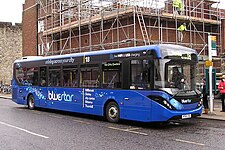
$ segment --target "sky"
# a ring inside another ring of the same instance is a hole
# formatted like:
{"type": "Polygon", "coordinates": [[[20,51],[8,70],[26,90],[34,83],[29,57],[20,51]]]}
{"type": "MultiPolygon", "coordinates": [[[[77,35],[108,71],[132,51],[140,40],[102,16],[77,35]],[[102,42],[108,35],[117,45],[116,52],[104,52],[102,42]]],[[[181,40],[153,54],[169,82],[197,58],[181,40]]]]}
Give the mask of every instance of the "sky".
{"type": "Polygon", "coordinates": [[[218,4],[218,8],[223,9],[225,9],[225,0],[215,0],[213,1],[219,2],[221,3],[217,3],[212,6],[217,7],[218,4]]]}
{"type": "MultiPolygon", "coordinates": [[[[16,23],[21,23],[22,21],[22,4],[26,1],[24,0],[0,0],[0,22],[12,22],[13,24],[16,23]]],[[[219,8],[224,9],[225,9],[225,0],[220,0],[220,3],[219,8]]],[[[166,1],[164,0],[159,0],[162,1],[166,1]]],[[[217,1],[219,0],[214,0],[217,1]]]]}
{"type": "Polygon", "coordinates": [[[22,21],[22,4],[26,1],[24,0],[0,0],[0,22],[12,22],[13,24],[16,23],[21,23],[22,21]]]}

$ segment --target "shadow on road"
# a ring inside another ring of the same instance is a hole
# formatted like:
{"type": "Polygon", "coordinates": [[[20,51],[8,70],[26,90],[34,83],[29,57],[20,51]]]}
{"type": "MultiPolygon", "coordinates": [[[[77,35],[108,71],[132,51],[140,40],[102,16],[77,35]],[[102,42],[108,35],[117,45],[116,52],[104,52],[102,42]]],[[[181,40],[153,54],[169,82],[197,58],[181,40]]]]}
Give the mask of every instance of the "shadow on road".
{"type": "MultiPolygon", "coordinates": [[[[115,125],[124,125],[132,127],[136,127],[148,129],[164,130],[167,129],[176,128],[186,126],[191,126],[196,125],[199,121],[200,120],[195,118],[183,120],[177,120],[165,122],[153,122],[149,123],[141,122],[126,120],[121,120],[117,123],[109,123],[106,119],[105,117],[97,116],[96,115],[84,114],[72,112],[57,110],[50,109],[44,108],[35,108],[35,111],[46,112],[52,114],[52,113],[55,114],[63,115],[73,117],[77,117],[81,119],[81,120],[84,119],[90,120],[90,124],[93,121],[101,121],[99,122],[115,125]]],[[[22,106],[20,107],[14,107],[17,109],[30,111],[27,106],[22,106]]]]}

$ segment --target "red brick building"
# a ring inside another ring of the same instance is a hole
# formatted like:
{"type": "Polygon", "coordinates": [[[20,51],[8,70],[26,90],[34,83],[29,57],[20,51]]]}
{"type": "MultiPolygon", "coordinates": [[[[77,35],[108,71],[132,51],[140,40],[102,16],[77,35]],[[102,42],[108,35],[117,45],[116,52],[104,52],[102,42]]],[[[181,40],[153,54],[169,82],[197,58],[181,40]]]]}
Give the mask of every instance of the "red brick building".
{"type": "MultiPolygon", "coordinates": [[[[209,0],[183,0],[183,7],[181,13],[174,13],[171,0],[165,2],[141,0],[137,2],[133,0],[119,0],[111,2],[105,1],[99,1],[98,3],[91,1],[65,0],[38,0],[36,5],[36,0],[26,0],[24,5],[23,18],[23,55],[52,55],[88,51],[103,50],[123,47],[162,43],[175,44],[179,44],[196,49],[201,56],[208,56],[207,48],[208,34],[209,33],[217,38],[217,46],[218,54],[224,53],[225,45],[225,21],[222,19],[224,14],[218,9],[212,8],[211,5],[216,2],[209,0]],[[184,39],[179,42],[177,29],[182,23],[186,23],[187,30],[183,32],[184,39]]],[[[219,66],[217,61],[217,66],[219,66]]]]}
{"type": "Polygon", "coordinates": [[[23,56],[33,56],[37,55],[37,19],[36,15],[37,13],[37,9],[36,0],[25,0],[25,4],[23,4],[23,8],[22,23],[22,44],[23,56]]]}

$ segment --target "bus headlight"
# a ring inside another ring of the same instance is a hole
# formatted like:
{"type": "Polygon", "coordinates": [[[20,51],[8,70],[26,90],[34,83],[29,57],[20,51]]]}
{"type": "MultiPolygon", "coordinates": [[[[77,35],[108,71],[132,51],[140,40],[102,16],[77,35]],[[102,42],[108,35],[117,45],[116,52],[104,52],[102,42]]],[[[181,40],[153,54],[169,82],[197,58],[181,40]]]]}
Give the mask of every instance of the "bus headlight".
{"type": "Polygon", "coordinates": [[[162,105],[167,108],[171,110],[174,110],[175,109],[167,100],[160,96],[149,96],[147,97],[162,105]]]}
{"type": "Polygon", "coordinates": [[[165,106],[170,109],[172,110],[172,106],[165,100],[163,100],[163,102],[164,106],[165,106]]]}
{"type": "Polygon", "coordinates": [[[198,107],[202,106],[203,102],[203,99],[201,98],[198,104],[198,107]]]}

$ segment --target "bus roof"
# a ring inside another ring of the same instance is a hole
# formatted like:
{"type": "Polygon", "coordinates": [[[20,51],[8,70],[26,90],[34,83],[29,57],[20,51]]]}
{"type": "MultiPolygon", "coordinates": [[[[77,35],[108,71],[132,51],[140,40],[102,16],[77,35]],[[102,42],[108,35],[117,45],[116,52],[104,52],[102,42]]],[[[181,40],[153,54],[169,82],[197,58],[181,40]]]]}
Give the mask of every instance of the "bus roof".
{"type": "Polygon", "coordinates": [[[162,58],[169,54],[167,53],[172,53],[176,52],[183,53],[185,52],[190,53],[196,53],[196,51],[190,48],[184,47],[179,45],[165,44],[158,44],[158,45],[140,46],[135,47],[131,47],[115,49],[104,50],[88,52],[78,53],[66,54],[62,55],[58,55],[42,57],[41,56],[37,57],[29,57],[28,55],[27,59],[24,59],[16,60],[15,63],[18,62],[24,62],[35,61],[53,59],[60,59],[74,57],[78,57],[89,56],[98,55],[111,54],[122,53],[140,51],[147,50],[145,51],[150,51],[150,50],[155,52],[157,58],[162,58]]]}

